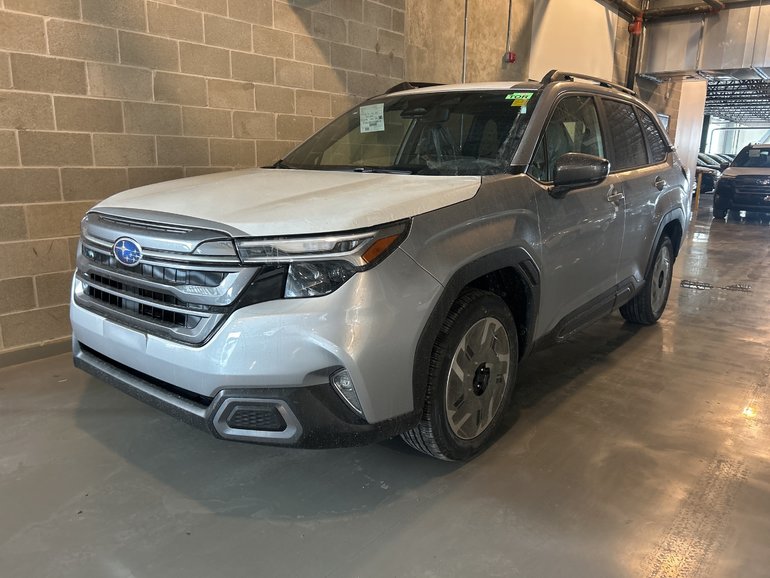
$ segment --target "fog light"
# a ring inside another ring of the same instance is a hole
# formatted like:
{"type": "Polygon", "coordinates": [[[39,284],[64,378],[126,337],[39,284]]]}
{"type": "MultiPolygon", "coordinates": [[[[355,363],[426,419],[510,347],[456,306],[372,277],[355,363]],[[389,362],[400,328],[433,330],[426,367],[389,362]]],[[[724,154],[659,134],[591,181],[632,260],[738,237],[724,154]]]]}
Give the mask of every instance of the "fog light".
{"type": "Polygon", "coordinates": [[[357,414],[364,415],[351,377],[347,369],[342,369],[337,371],[330,376],[330,382],[345,401],[357,414]]]}

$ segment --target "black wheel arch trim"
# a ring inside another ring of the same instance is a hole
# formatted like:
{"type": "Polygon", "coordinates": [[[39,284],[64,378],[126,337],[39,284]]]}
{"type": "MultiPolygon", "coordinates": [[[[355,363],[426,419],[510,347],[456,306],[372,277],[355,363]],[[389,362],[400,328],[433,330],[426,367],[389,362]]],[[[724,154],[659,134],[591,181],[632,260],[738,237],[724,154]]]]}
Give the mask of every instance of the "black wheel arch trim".
{"type": "Polygon", "coordinates": [[[678,221],[682,230],[682,236],[677,243],[675,239],[671,239],[674,246],[674,259],[678,256],[679,251],[684,240],[684,234],[686,230],[686,221],[684,213],[681,207],[675,207],[661,217],[654,237],[654,241],[651,246],[649,251],[647,263],[645,269],[644,278],[647,279],[654,264],[654,256],[664,230],[671,222],[678,221]]]}
{"type": "Polygon", "coordinates": [[[442,324],[452,305],[464,289],[474,281],[489,274],[506,269],[513,269],[521,280],[527,293],[526,322],[520,327],[521,320],[512,313],[516,321],[519,341],[519,357],[522,358],[531,351],[533,343],[532,337],[540,301],[540,269],[529,252],[524,247],[513,247],[488,254],[465,265],[452,274],[420,334],[415,352],[413,366],[413,377],[414,415],[422,415],[428,379],[428,361],[442,324]]]}

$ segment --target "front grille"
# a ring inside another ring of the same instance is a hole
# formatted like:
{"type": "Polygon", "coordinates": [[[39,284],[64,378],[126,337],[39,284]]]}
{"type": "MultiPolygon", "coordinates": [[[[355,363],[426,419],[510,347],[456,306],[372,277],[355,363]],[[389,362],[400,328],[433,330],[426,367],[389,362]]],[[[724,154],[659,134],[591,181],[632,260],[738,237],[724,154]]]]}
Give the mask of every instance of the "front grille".
{"type": "Polygon", "coordinates": [[[111,253],[98,252],[84,245],[81,250],[85,257],[101,265],[130,274],[139,275],[145,278],[175,285],[194,285],[206,287],[216,287],[220,285],[225,277],[225,273],[218,271],[211,271],[191,270],[175,267],[151,265],[142,263],[135,267],[129,267],[119,263],[111,253]]]}
{"type": "Polygon", "coordinates": [[[203,344],[227,314],[235,308],[238,298],[260,272],[260,267],[242,267],[234,254],[208,257],[192,253],[193,248],[209,240],[222,242],[222,232],[201,229],[184,229],[152,224],[144,228],[136,221],[126,222],[91,213],[86,217],[77,264],[75,298],[79,305],[115,322],[152,334],[191,344],[203,344]],[[137,266],[129,267],[118,262],[112,251],[112,246],[118,238],[138,233],[134,230],[144,231],[140,241],[145,254],[137,266]],[[185,241],[189,248],[187,253],[178,251],[185,241]]]}
{"type": "Polygon", "coordinates": [[[733,198],[734,203],[743,206],[758,206],[770,207],[770,190],[756,191],[744,188],[736,188],[733,198]]]}
{"type": "Polygon", "coordinates": [[[163,308],[165,304],[177,307],[183,307],[187,305],[170,295],[157,291],[153,291],[114,280],[104,276],[91,273],[89,278],[93,284],[87,284],[85,290],[87,295],[93,299],[124,312],[169,326],[191,328],[196,328],[202,317],[163,308]],[[138,297],[155,302],[157,305],[136,301],[129,298],[122,298],[121,294],[138,297]],[[99,288],[100,286],[111,288],[111,292],[99,288]]]}
{"type": "Polygon", "coordinates": [[[93,283],[108,287],[126,294],[151,300],[160,304],[164,304],[183,307],[187,305],[171,295],[166,294],[159,291],[154,291],[118,281],[109,278],[92,272],[89,277],[93,283]]]}
{"type": "Polygon", "coordinates": [[[737,204],[744,206],[757,206],[770,207],[770,200],[765,201],[765,197],[770,197],[770,186],[766,184],[764,179],[759,179],[756,177],[738,177],[735,181],[735,187],[733,200],[737,204]]]}

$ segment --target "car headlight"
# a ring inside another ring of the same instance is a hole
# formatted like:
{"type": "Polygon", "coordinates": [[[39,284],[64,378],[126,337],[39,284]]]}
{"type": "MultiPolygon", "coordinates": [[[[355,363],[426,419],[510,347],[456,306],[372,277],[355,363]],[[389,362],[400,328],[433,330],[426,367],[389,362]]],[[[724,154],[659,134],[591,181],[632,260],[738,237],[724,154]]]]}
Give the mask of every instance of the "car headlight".
{"type": "Polygon", "coordinates": [[[401,243],[408,233],[409,221],[404,221],[374,229],[354,232],[320,236],[304,236],[258,239],[254,238],[236,239],[236,245],[241,261],[246,264],[281,264],[286,266],[285,298],[310,297],[326,295],[336,290],[356,273],[371,268],[384,259],[401,243]]]}
{"type": "Polygon", "coordinates": [[[284,293],[284,298],[309,297],[327,295],[338,288],[357,272],[345,261],[333,262],[320,262],[309,262],[291,263],[288,267],[287,276],[284,293]]]}

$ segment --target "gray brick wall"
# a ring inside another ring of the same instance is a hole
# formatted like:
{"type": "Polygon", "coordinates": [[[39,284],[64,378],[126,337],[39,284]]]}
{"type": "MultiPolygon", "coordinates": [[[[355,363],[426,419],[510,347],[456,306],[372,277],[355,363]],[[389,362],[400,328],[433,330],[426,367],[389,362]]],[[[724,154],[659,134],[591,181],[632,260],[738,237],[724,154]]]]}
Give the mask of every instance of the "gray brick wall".
{"type": "Polygon", "coordinates": [[[679,112],[680,104],[682,96],[682,89],[683,79],[672,78],[658,82],[642,77],[637,77],[636,90],[642,100],[648,104],[655,111],[669,116],[668,135],[673,143],[675,141],[679,112]]]}
{"type": "Polygon", "coordinates": [[[97,201],[123,189],[184,176],[271,163],[302,139],[360,99],[400,82],[404,76],[406,0],[0,0],[0,355],[36,345],[66,340],[69,334],[67,303],[80,217],[97,201]]]}
{"type": "Polygon", "coordinates": [[[615,50],[613,68],[613,76],[612,80],[620,84],[625,84],[629,61],[628,63],[630,47],[630,35],[628,31],[629,22],[624,15],[619,15],[617,21],[615,40],[615,50]]]}

